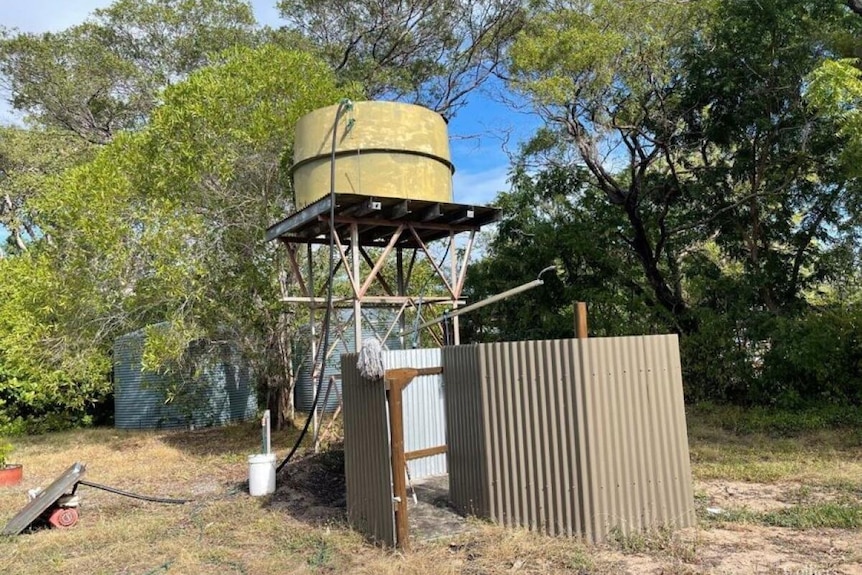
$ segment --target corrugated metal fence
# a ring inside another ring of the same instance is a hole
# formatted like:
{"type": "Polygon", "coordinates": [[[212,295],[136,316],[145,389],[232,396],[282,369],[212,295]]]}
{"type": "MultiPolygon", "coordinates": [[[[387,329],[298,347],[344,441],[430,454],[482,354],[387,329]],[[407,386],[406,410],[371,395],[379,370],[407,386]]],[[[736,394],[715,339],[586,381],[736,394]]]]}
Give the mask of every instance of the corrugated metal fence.
{"type": "Polygon", "coordinates": [[[394,547],[395,538],[388,423],[386,407],[385,391],[382,381],[371,381],[362,379],[356,367],[356,354],[344,354],[342,358],[345,470],[348,515],[351,525],[374,541],[394,547]]]}
{"type": "Polygon", "coordinates": [[[615,527],[624,533],[664,525],[687,526],[694,523],[694,510],[677,337],[673,335],[572,340],[516,342],[443,348],[449,442],[451,500],[458,509],[508,525],[518,525],[553,534],[580,535],[599,542],[615,527]]]}
{"type": "MultiPolygon", "coordinates": [[[[446,445],[445,399],[443,385],[444,375],[426,375],[415,378],[405,390],[403,398],[404,436],[406,452],[446,445]]],[[[400,350],[384,352],[384,365],[389,369],[406,367],[413,368],[428,368],[441,366],[442,359],[440,348],[430,349],[400,350]]],[[[410,478],[415,480],[425,477],[445,474],[447,470],[447,461],[445,453],[409,461],[410,478]]]]}
{"type": "MultiPolygon", "coordinates": [[[[443,366],[443,376],[419,376],[404,392],[405,449],[411,451],[447,444],[449,453],[410,462],[413,478],[445,472],[448,459],[451,502],[462,512],[549,533],[581,536],[599,542],[614,528],[624,533],[665,525],[688,526],[695,520],[677,337],[673,335],[576,340],[532,341],[385,352],[385,368],[443,366]]],[[[356,354],[343,355],[345,447],[348,510],[351,524],[382,544],[394,545],[393,511],[387,413],[383,381],[361,380],[355,367],[356,354]]]]}
{"type": "MultiPolygon", "coordinates": [[[[343,354],[342,358],[345,452],[345,470],[347,491],[348,515],[351,523],[376,541],[394,546],[393,513],[387,406],[383,381],[362,380],[356,367],[357,354],[343,354]]],[[[416,377],[404,391],[403,406],[405,452],[446,445],[445,399],[443,393],[443,378],[440,374],[416,377]]],[[[439,367],[442,361],[440,349],[389,350],[382,353],[385,369],[439,367]]],[[[429,476],[445,474],[447,470],[445,453],[408,461],[410,477],[414,480],[429,476]]]]}

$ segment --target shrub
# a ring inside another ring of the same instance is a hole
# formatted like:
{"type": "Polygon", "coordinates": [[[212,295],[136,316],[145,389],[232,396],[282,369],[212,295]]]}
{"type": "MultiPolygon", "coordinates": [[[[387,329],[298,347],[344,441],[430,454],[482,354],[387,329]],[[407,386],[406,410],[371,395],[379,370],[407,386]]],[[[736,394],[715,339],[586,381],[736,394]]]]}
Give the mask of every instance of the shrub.
{"type": "Polygon", "coordinates": [[[862,309],[838,306],[823,310],[814,310],[797,317],[775,319],[770,331],[769,350],[764,354],[762,371],[752,392],[751,400],[755,403],[790,408],[795,408],[811,403],[824,403],[862,405],[862,309]]]}

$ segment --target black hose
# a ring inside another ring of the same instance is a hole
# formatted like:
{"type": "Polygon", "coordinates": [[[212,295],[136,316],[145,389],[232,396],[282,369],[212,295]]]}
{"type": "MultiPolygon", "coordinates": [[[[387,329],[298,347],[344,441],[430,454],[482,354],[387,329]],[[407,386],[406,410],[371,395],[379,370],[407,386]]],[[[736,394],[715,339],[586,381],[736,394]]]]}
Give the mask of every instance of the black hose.
{"type": "Polygon", "coordinates": [[[78,484],[102,490],[123,496],[146,501],[167,504],[185,504],[193,500],[165,498],[149,496],[137,494],[125,491],[112,487],[79,479],[78,484]]]}
{"type": "MultiPolygon", "coordinates": [[[[326,356],[329,343],[329,327],[331,316],[333,296],[333,286],[335,235],[335,165],[338,123],[343,113],[350,105],[349,100],[342,100],[338,106],[333,126],[330,166],[330,190],[329,194],[330,202],[329,226],[330,236],[329,243],[328,282],[326,310],[322,327],[323,331],[323,344],[317,351],[312,368],[320,363],[319,379],[309,415],[293,447],[285,458],[276,469],[276,473],[280,472],[294,456],[306,434],[317,408],[317,404],[321,394],[325,373],[326,356]]],[[[356,245],[350,249],[359,249],[356,245]]]]}

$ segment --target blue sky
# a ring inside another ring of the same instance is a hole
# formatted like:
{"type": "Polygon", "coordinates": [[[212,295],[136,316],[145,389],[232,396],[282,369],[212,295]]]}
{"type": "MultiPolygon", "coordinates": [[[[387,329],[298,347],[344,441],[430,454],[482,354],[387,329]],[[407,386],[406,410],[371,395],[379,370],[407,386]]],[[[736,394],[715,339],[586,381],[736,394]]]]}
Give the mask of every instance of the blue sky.
{"type": "MultiPolygon", "coordinates": [[[[488,97],[479,94],[450,122],[451,150],[456,169],[454,179],[455,201],[461,203],[484,204],[491,203],[499,191],[508,189],[507,178],[509,164],[505,149],[516,151],[518,142],[527,137],[539,123],[535,117],[512,111],[488,97]]],[[[92,10],[110,5],[111,0],[0,0],[0,26],[31,32],[57,31],[83,21],[92,10]]],[[[252,0],[258,22],[275,26],[280,24],[274,0],[252,0]]],[[[15,122],[15,116],[3,101],[0,105],[0,123],[15,122]]]]}

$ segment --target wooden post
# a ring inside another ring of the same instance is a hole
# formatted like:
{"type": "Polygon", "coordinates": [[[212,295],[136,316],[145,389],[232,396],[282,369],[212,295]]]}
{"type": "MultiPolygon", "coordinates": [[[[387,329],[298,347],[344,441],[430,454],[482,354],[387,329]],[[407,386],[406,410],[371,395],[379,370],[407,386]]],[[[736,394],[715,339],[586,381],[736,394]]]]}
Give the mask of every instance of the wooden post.
{"type": "Polygon", "coordinates": [[[430,375],[443,373],[441,367],[434,368],[401,368],[386,370],[383,378],[387,393],[389,408],[391,461],[393,490],[395,510],[396,547],[403,551],[409,551],[409,531],[407,501],[407,489],[405,473],[407,463],[404,444],[403,403],[403,390],[416,377],[420,375],[430,375]]]}
{"type": "Polygon", "coordinates": [[[409,551],[409,529],[407,507],[407,491],[405,473],[406,462],[404,444],[403,407],[403,390],[406,386],[419,372],[414,369],[403,368],[385,371],[385,384],[387,389],[389,404],[390,434],[391,464],[395,513],[396,547],[404,551],[409,551]]]}
{"type": "Polygon", "coordinates": [[[391,434],[391,464],[392,470],[393,492],[395,498],[395,512],[396,546],[403,551],[409,551],[409,530],[407,512],[407,493],[404,469],[406,462],[404,448],[403,429],[402,389],[401,385],[393,385],[389,391],[390,430],[391,434]]]}
{"type": "Polygon", "coordinates": [[[576,337],[579,339],[586,339],[588,336],[587,311],[587,307],[585,302],[577,302],[575,305],[575,327],[576,337]]]}

